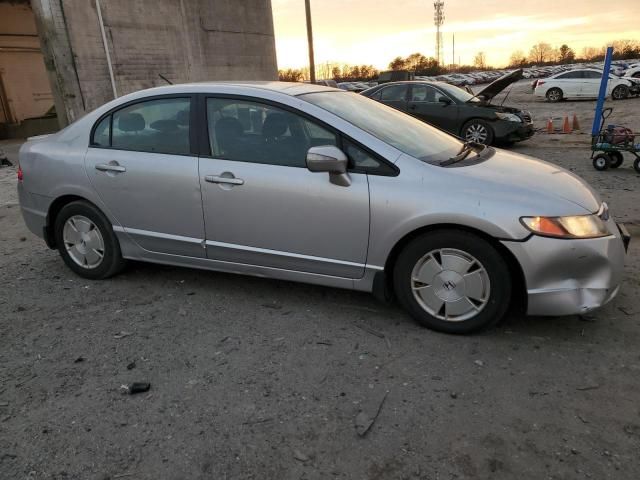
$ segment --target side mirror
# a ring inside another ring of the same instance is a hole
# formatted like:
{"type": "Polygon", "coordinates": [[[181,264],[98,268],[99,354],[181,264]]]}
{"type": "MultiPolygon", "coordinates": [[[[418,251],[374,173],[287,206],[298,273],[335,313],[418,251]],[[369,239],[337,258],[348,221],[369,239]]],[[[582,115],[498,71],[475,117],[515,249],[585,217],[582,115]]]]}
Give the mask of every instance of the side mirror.
{"type": "Polygon", "coordinates": [[[449,98],[445,96],[440,96],[437,101],[444,104],[444,106],[450,105],[452,102],[453,101],[449,98]]]}
{"type": "Polygon", "coordinates": [[[324,146],[311,147],[307,152],[306,161],[307,168],[312,172],[325,172],[329,173],[331,183],[341,186],[350,186],[351,181],[347,173],[348,159],[344,152],[335,146],[329,145],[324,146]]]}

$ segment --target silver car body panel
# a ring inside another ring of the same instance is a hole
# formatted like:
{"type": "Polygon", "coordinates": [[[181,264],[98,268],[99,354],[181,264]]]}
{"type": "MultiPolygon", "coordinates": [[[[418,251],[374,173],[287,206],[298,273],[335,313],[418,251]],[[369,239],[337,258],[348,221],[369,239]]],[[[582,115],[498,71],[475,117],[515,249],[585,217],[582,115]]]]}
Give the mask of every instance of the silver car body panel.
{"type": "Polygon", "coordinates": [[[511,252],[521,265],[527,287],[528,299],[527,313],[531,315],[560,315],[585,313],[603,305],[612,299],[617,293],[622,279],[625,253],[619,230],[613,220],[609,218],[608,225],[611,236],[592,239],[570,240],[533,236],[525,242],[502,242],[511,252]]]}
{"type": "MultiPolygon", "coordinates": [[[[395,245],[418,230],[444,225],[455,225],[476,230],[503,242],[522,268],[529,297],[529,312],[535,314],[579,313],[612,298],[622,275],[624,253],[619,234],[595,240],[556,240],[533,236],[518,220],[523,215],[579,215],[597,211],[601,202],[597,194],[580,178],[557,166],[501,150],[484,162],[469,166],[445,168],[429,164],[409,156],[350,123],[304,100],[296,94],[336,90],[315,85],[277,83],[229,83],[221,82],[160,87],[127,95],[104,105],[58,133],[27,142],[21,149],[20,162],[26,180],[18,186],[23,215],[30,230],[42,237],[52,201],[70,195],[86,199],[101,209],[112,223],[125,258],[371,291],[375,274],[383,269],[395,245]],[[331,184],[327,173],[314,173],[305,169],[195,157],[137,153],[87,147],[92,126],[103,114],[129,101],[167,94],[235,95],[273,102],[299,111],[330,125],[399,167],[398,177],[350,173],[352,184],[347,187],[331,184]],[[115,161],[127,168],[124,174],[95,171],[95,164],[115,161]],[[205,177],[224,175],[244,180],[240,186],[205,182],[205,177]],[[583,251],[599,262],[582,262],[574,252],[583,251]]],[[[346,91],[335,95],[354,95],[346,91]]]]}

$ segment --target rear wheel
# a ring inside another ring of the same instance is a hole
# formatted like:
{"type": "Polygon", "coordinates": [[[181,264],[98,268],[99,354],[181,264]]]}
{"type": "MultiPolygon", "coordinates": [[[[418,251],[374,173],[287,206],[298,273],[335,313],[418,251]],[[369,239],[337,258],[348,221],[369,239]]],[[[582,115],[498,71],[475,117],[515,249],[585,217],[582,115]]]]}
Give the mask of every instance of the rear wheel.
{"type": "Polygon", "coordinates": [[[629,95],[629,89],[627,86],[623,85],[618,85],[618,86],[614,88],[611,94],[613,100],[617,100],[626,99],[629,95]]]}
{"type": "Polygon", "coordinates": [[[614,151],[609,153],[610,159],[611,159],[610,168],[617,168],[621,166],[623,162],[624,159],[622,153],[618,151],[614,151]]]}
{"type": "Polygon", "coordinates": [[[608,154],[600,153],[593,158],[593,165],[596,170],[601,171],[607,170],[611,164],[611,159],[608,154]]]}
{"type": "Polygon", "coordinates": [[[462,135],[465,140],[487,145],[493,144],[494,134],[492,127],[485,121],[477,119],[473,119],[464,124],[462,131],[462,135]]]}
{"type": "Polygon", "coordinates": [[[497,322],[504,316],[511,300],[511,281],[508,267],[499,252],[487,241],[472,233],[454,230],[443,230],[424,234],[411,241],[399,255],[393,274],[395,291],[399,301],[417,321],[428,328],[449,333],[469,333],[489,326],[497,322]]]}
{"type": "Polygon", "coordinates": [[[54,229],[56,244],[61,255],[67,266],[77,274],[88,279],[103,279],[115,275],[124,267],[125,262],[122,257],[118,240],[109,221],[96,206],[84,201],[77,201],[65,205],[58,214],[55,221],[54,229]]]}
{"type": "Polygon", "coordinates": [[[639,173],[640,173],[640,158],[636,158],[633,165],[636,172],[639,173]]]}
{"type": "Polygon", "coordinates": [[[556,87],[549,89],[546,94],[546,98],[551,102],[557,102],[563,99],[563,93],[561,89],[556,87]]]}

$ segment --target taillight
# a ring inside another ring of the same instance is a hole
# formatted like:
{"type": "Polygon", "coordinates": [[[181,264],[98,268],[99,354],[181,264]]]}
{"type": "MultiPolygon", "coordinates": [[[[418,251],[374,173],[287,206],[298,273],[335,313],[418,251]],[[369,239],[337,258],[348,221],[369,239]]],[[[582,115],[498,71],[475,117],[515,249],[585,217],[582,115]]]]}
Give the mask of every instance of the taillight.
{"type": "Polygon", "coordinates": [[[536,86],[537,86],[541,85],[545,83],[545,81],[539,80],[538,79],[536,86]]]}
{"type": "Polygon", "coordinates": [[[23,180],[23,172],[20,166],[19,165],[17,172],[17,178],[19,182],[22,182],[23,180]]]}

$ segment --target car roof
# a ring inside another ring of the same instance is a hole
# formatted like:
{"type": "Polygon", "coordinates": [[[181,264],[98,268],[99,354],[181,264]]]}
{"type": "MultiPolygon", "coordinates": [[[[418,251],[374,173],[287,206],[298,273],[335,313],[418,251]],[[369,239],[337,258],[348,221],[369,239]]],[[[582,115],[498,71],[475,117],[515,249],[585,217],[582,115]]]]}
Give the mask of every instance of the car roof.
{"type": "Polygon", "coordinates": [[[311,93],[329,91],[336,91],[336,89],[322,85],[298,82],[260,81],[208,81],[206,82],[196,82],[162,86],[133,92],[131,96],[141,97],[152,95],[163,95],[188,92],[195,93],[199,92],[203,93],[212,92],[216,92],[219,87],[240,87],[254,90],[271,91],[293,96],[301,95],[311,93]]]}

